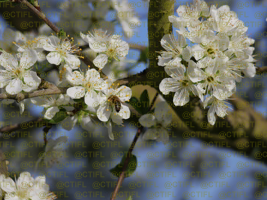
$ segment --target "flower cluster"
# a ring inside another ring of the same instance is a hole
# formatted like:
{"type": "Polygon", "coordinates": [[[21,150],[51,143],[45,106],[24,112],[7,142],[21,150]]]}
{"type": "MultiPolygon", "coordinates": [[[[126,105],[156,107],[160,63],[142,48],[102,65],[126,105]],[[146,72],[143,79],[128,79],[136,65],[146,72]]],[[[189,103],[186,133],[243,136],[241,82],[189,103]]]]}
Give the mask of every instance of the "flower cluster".
{"type": "MultiPolygon", "coordinates": [[[[26,199],[47,200],[52,200],[57,198],[55,194],[49,192],[49,187],[46,183],[46,177],[44,176],[39,176],[34,179],[29,172],[22,172],[19,177],[15,182],[9,177],[6,178],[4,175],[0,175],[0,190],[2,189],[4,193],[4,199],[7,200],[21,199],[26,200],[26,199]]],[[[0,198],[2,194],[0,192],[0,198]]]]}
{"type": "Polygon", "coordinates": [[[161,51],[158,57],[158,65],[163,66],[166,72],[171,77],[163,79],[159,86],[160,90],[164,95],[170,92],[175,92],[173,100],[174,106],[182,106],[189,102],[191,96],[197,96],[203,101],[204,107],[209,107],[208,116],[208,120],[210,124],[214,125],[216,120],[215,113],[220,117],[224,117],[227,113],[228,108],[226,100],[236,91],[236,82],[240,82],[243,77],[254,77],[256,72],[254,64],[253,54],[254,48],[250,46],[254,43],[254,40],[246,36],[247,27],[245,27],[243,22],[239,20],[236,13],[230,10],[229,6],[225,5],[218,8],[213,5],[209,8],[206,2],[201,0],[194,0],[193,4],[179,6],[177,10],[178,16],[169,16],[169,20],[177,29],[178,39],[172,34],[165,35],[161,40],[161,44],[165,51],[161,51]]]}
{"type": "MultiPolygon", "coordinates": [[[[18,48],[16,57],[1,49],[0,64],[4,69],[0,71],[0,88],[3,88],[8,94],[13,95],[23,92],[32,92],[38,89],[41,82],[41,78],[37,74],[33,66],[38,62],[42,61],[40,57],[44,57],[51,64],[58,66],[60,71],[60,79],[67,84],[68,88],[65,95],[59,94],[36,97],[29,99],[32,103],[45,108],[43,113],[45,119],[50,120],[50,123],[60,123],[64,129],[71,130],[77,122],[85,129],[89,131],[93,130],[94,126],[93,121],[94,117],[104,122],[109,129],[109,138],[113,138],[111,130],[111,121],[119,125],[123,124],[122,119],[128,119],[130,116],[130,109],[123,103],[130,100],[132,94],[131,89],[125,86],[119,86],[113,82],[115,77],[108,77],[102,78],[98,70],[89,68],[83,69],[80,68],[81,62],[79,56],[80,49],[75,45],[73,45],[73,39],[58,37],[53,35],[48,37],[42,36],[29,41],[23,34],[16,34],[18,39],[15,40],[24,42],[13,42],[18,48]]],[[[81,34],[82,39],[88,42],[90,48],[98,54],[93,62],[100,70],[110,61],[114,59],[119,62],[122,57],[124,59],[128,53],[129,47],[128,43],[122,40],[119,35],[111,35],[101,29],[86,34],[81,34]]],[[[24,111],[24,104],[20,103],[21,110],[24,111]]],[[[14,101],[9,101],[6,103],[11,103],[14,101]]],[[[58,87],[61,87],[59,83],[58,87]]]]}

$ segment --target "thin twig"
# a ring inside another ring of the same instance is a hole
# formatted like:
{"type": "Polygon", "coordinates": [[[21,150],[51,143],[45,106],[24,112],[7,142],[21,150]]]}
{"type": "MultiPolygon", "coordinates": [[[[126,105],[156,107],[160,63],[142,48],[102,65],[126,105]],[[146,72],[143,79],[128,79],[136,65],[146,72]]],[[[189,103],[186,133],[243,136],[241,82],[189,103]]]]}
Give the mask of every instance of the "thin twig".
{"type": "Polygon", "coordinates": [[[0,138],[5,137],[3,136],[11,133],[14,131],[21,129],[23,129],[31,127],[35,127],[37,125],[39,124],[40,126],[44,126],[46,125],[46,121],[42,118],[37,118],[39,119],[36,119],[26,122],[16,124],[2,127],[1,129],[0,127],[0,138]],[[34,126],[32,125],[36,125],[34,126]]]}
{"type": "MultiPolygon", "coordinates": [[[[126,158],[123,166],[122,173],[120,175],[117,183],[113,193],[112,194],[111,200],[115,200],[117,195],[119,191],[120,186],[121,186],[125,176],[125,172],[127,168],[132,152],[139,137],[143,129],[143,126],[140,125],[134,138],[129,149],[128,150],[126,158]]],[[[150,111],[154,105],[155,102],[159,94],[158,92],[157,92],[154,97],[151,103],[149,110],[150,111]]]]}
{"type": "Polygon", "coordinates": [[[26,0],[20,0],[20,2],[24,4],[31,10],[41,19],[54,31],[57,33],[61,30],[59,29],[46,17],[44,13],[40,12],[39,10],[26,0]]]}

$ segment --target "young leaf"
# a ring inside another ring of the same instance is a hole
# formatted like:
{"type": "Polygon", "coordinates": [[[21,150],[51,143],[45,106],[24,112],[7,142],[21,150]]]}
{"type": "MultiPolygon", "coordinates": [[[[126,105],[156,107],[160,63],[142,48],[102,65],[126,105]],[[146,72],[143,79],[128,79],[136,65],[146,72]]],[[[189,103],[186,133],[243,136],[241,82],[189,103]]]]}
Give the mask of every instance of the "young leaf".
{"type": "Polygon", "coordinates": [[[135,97],[131,97],[130,102],[129,100],[130,105],[134,107],[137,112],[142,113],[141,104],[137,98],[135,97]]]}
{"type": "Polygon", "coordinates": [[[68,116],[65,109],[60,109],[60,111],[56,113],[56,114],[50,121],[49,119],[49,123],[53,124],[57,124],[62,121],[68,116]]]}
{"type": "Polygon", "coordinates": [[[149,110],[149,100],[148,91],[146,90],[144,90],[140,97],[141,107],[141,114],[146,114],[149,110]]]}
{"type": "MultiPolygon", "coordinates": [[[[127,167],[125,171],[125,177],[128,177],[132,175],[136,169],[137,165],[137,159],[135,155],[131,154],[130,157],[127,167]]],[[[123,154],[125,155],[123,156],[121,162],[113,168],[111,169],[110,170],[111,173],[116,176],[119,177],[122,172],[124,163],[126,159],[127,154],[123,154]]]]}

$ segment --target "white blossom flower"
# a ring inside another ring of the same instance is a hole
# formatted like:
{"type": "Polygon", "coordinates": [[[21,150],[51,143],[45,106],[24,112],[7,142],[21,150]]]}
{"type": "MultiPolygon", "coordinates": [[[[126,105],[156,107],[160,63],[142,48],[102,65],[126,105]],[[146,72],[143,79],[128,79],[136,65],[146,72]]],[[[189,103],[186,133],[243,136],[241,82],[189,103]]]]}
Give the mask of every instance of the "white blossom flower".
{"type": "Polygon", "coordinates": [[[154,114],[148,114],[142,115],[139,119],[140,124],[143,126],[148,128],[144,134],[143,139],[148,140],[153,140],[162,141],[165,145],[169,140],[169,134],[167,128],[170,124],[172,120],[172,116],[171,111],[168,107],[168,104],[165,102],[160,102],[155,106],[155,110],[154,114]]]}
{"type": "Polygon", "coordinates": [[[129,87],[125,86],[121,86],[117,89],[115,85],[116,84],[109,82],[109,87],[102,92],[100,96],[99,101],[100,104],[97,110],[97,115],[98,119],[104,122],[107,122],[106,126],[107,126],[109,131],[108,131],[110,139],[114,139],[114,137],[112,133],[112,125],[110,122],[110,118],[115,123],[119,125],[122,125],[123,121],[121,120],[126,119],[130,118],[130,109],[125,105],[123,103],[130,100],[132,93],[131,89],[129,87]]]}
{"type": "Polygon", "coordinates": [[[55,36],[49,36],[47,40],[45,40],[45,42],[43,46],[43,49],[50,52],[46,57],[49,63],[52,64],[58,65],[63,62],[67,64],[73,69],[77,69],[80,65],[81,63],[77,55],[72,55],[79,51],[79,49],[74,46],[72,46],[72,41],[66,38],[67,39],[62,40],[55,36]]]}
{"type": "Polygon", "coordinates": [[[173,16],[175,15],[169,16],[169,21],[174,24],[175,27],[179,28],[191,26],[193,25],[193,26],[200,23],[199,18],[202,17],[209,17],[210,14],[208,6],[206,2],[204,1],[198,0],[194,0],[193,4],[190,5],[190,7],[187,5],[180,5],[177,10],[177,13],[179,17],[173,16]]]}
{"type": "Polygon", "coordinates": [[[31,102],[36,105],[46,108],[44,115],[44,118],[49,119],[49,120],[53,118],[56,114],[56,113],[60,111],[60,107],[64,108],[68,111],[75,109],[71,106],[74,102],[69,96],[61,94],[57,94],[55,95],[47,96],[43,96],[31,98],[31,102]]]}
{"type": "Polygon", "coordinates": [[[103,90],[99,99],[99,103],[100,103],[99,107],[97,110],[97,115],[100,120],[104,122],[107,122],[111,116],[112,121],[117,124],[122,124],[122,119],[128,119],[130,116],[130,109],[125,105],[123,103],[130,100],[132,93],[131,89],[129,87],[125,86],[121,86],[118,88],[113,88],[113,85],[109,84],[110,85],[107,89],[103,90]],[[119,103],[120,108],[119,110],[116,108],[119,103]]]}
{"type": "Polygon", "coordinates": [[[24,52],[30,49],[34,51],[36,51],[35,52],[37,56],[37,60],[40,62],[45,60],[45,54],[42,52],[44,51],[43,46],[44,45],[47,38],[46,36],[41,36],[34,38],[35,35],[29,34],[25,35],[18,31],[16,33],[15,42],[12,42],[18,47],[17,51],[19,52],[19,56],[24,52]]]}
{"type": "Polygon", "coordinates": [[[232,93],[236,86],[235,82],[231,77],[227,77],[225,73],[223,73],[224,69],[222,62],[218,59],[214,59],[207,63],[205,70],[200,69],[195,62],[191,61],[189,63],[188,71],[188,75],[191,81],[195,83],[199,81],[198,85],[201,89],[202,87],[206,93],[210,92],[217,98],[221,100],[223,100],[232,93]]]}
{"type": "Polygon", "coordinates": [[[210,107],[208,111],[208,122],[212,125],[214,125],[216,121],[215,112],[219,117],[223,117],[222,118],[226,116],[229,108],[230,107],[226,104],[230,104],[225,101],[220,100],[213,96],[208,96],[203,103],[205,109],[207,106],[211,106],[210,107]]]}
{"type": "MultiPolygon", "coordinates": [[[[25,99],[23,100],[18,103],[17,103],[19,107],[20,111],[20,114],[24,114],[23,113],[25,109],[25,104],[26,104],[31,100],[27,99],[25,99]]],[[[3,104],[7,104],[5,105],[11,104],[17,101],[13,99],[4,99],[0,102],[3,104]]]]}
{"type": "Polygon", "coordinates": [[[171,63],[178,63],[182,61],[182,59],[183,59],[188,62],[192,55],[191,54],[191,48],[187,46],[186,40],[183,35],[182,35],[178,33],[178,40],[176,40],[173,34],[166,34],[161,40],[161,46],[167,51],[162,51],[158,52],[162,55],[158,56],[158,65],[161,66],[165,66],[171,63]]]}
{"type": "Polygon", "coordinates": [[[64,157],[65,153],[66,154],[65,150],[64,145],[68,141],[68,137],[66,136],[61,136],[56,139],[48,139],[45,149],[45,150],[44,154],[40,157],[36,163],[36,168],[34,169],[37,169],[38,165],[41,161],[43,159],[46,166],[51,166],[55,163],[58,163],[60,158],[64,157]]]}
{"type": "Polygon", "coordinates": [[[240,20],[239,20],[237,15],[234,11],[230,11],[230,7],[228,5],[224,5],[217,9],[213,4],[210,9],[211,18],[208,19],[212,24],[213,29],[217,32],[224,33],[228,35],[231,35],[238,29],[242,30],[242,32],[246,32],[247,31],[247,27],[245,27],[243,22],[240,20]]]}
{"type": "Polygon", "coordinates": [[[5,178],[1,184],[1,186],[2,190],[6,192],[5,196],[5,200],[29,200],[27,199],[44,200],[42,199],[49,200],[56,199],[56,196],[52,193],[49,192],[49,187],[45,182],[45,176],[39,176],[34,179],[29,172],[22,172],[19,177],[15,182],[9,177],[5,178]]]}
{"type": "Polygon", "coordinates": [[[117,11],[117,17],[120,23],[125,34],[128,38],[133,36],[134,33],[133,28],[139,26],[141,23],[139,19],[134,12],[134,9],[133,9],[128,1],[129,0],[111,0],[113,8],[117,11]]]}
{"type": "Polygon", "coordinates": [[[96,116],[95,115],[96,110],[94,108],[90,107],[75,113],[69,112],[70,115],[60,122],[60,124],[62,127],[64,129],[69,131],[73,129],[76,124],[79,123],[83,129],[90,132],[94,130],[95,128],[95,124],[93,121],[92,116],[96,116]]]}
{"type": "Polygon", "coordinates": [[[6,69],[4,70],[0,70],[0,88],[4,88],[5,87],[6,92],[12,95],[18,94],[22,91],[29,92],[36,90],[41,82],[41,80],[34,71],[31,71],[32,66],[34,65],[37,60],[37,57],[35,52],[31,50],[30,50],[23,52],[22,56],[19,61],[14,57],[10,54],[3,51],[1,55],[0,56],[0,65],[4,67],[6,69]]]}
{"type": "Polygon", "coordinates": [[[187,75],[184,74],[184,70],[183,68],[175,67],[169,67],[167,73],[173,78],[164,78],[161,82],[159,86],[160,91],[164,94],[166,95],[170,92],[175,92],[174,99],[173,97],[173,102],[175,106],[182,106],[189,102],[190,96],[190,92],[191,92],[196,96],[198,96],[202,101],[203,97],[203,90],[192,82],[187,75]]]}
{"type": "Polygon", "coordinates": [[[115,35],[111,36],[107,34],[107,30],[105,33],[103,30],[96,30],[92,33],[89,32],[89,34],[85,35],[81,33],[81,37],[87,42],[89,43],[90,48],[99,54],[93,61],[94,65],[99,68],[101,69],[107,64],[108,60],[113,58],[118,61],[121,57],[125,57],[128,53],[129,49],[129,46],[127,42],[121,40],[120,35],[115,35]]]}
{"type": "Polygon", "coordinates": [[[75,71],[71,73],[67,74],[66,79],[75,87],[71,87],[67,89],[67,95],[71,97],[73,99],[79,99],[83,97],[84,97],[85,102],[88,106],[93,107],[95,107],[99,105],[99,103],[98,99],[99,93],[98,92],[107,88],[108,87],[107,82],[103,80],[100,76],[99,72],[94,69],[89,69],[84,76],[80,71],[75,71]]]}

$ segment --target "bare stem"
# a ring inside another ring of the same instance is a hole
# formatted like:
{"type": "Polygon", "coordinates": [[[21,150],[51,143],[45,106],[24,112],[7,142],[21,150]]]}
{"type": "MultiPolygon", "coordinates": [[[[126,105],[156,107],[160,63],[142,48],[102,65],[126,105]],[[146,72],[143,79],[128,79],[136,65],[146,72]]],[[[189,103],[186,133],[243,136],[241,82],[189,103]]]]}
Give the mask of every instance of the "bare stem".
{"type": "MultiPolygon", "coordinates": [[[[116,197],[119,191],[120,186],[121,186],[125,176],[125,172],[127,168],[129,161],[131,157],[132,152],[139,137],[143,129],[143,126],[140,125],[134,138],[129,149],[128,150],[126,158],[123,166],[122,173],[120,175],[117,183],[113,193],[112,194],[111,200],[115,200],[116,197]]],[[[150,111],[154,105],[155,102],[159,94],[158,92],[157,92],[154,97],[151,103],[149,110],[150,111]]]]}

